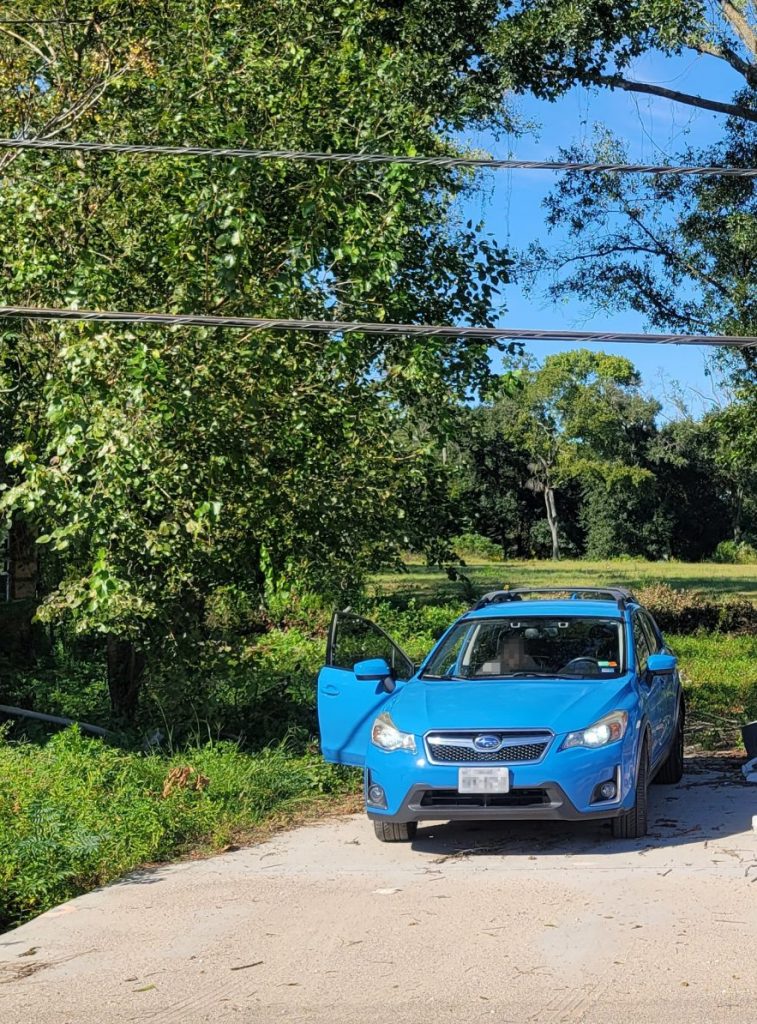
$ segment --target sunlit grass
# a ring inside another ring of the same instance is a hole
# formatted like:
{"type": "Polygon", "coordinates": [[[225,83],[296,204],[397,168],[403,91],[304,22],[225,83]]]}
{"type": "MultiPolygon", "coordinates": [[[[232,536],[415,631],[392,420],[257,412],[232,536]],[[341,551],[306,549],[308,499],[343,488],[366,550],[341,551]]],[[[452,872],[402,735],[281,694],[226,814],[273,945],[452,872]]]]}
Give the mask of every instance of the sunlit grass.
{"type": "MultiPolygon", "coordinates": [[[[712,563],[652,562],[641,560],[617,560],[593,562],[581,560],[549,561],[523,560],[504,562],[485,562],[480,559],[462,566],[461,570],[479,592],[503,587],[534,586],[595,586],[616,584],[638,589],[662,582],[676,588],[699,590],[711,596],[731,596],[757,600],[757,566],[712,563]]],[[[372,589],[376,595],[405,594],[421,600],[442,600],[457,597],[461,592],[460,584],[449,579],[445,571],[419,564],[408,563],[405,572],[377,574],[372,580],[372,589]]]]}
{"type": "Polygon", "coordinates": [[[250,757],[231,743],[208,744],[173,754],[127,751],[81,736],[72,728],[41,745],[6,743],[0,731],[0,930],[43,911],[64,900],[105,883],[142,864],[172,858],[195,850],[211,851],[224,847],[240,830],[244,832],[288,808],[352,790],[356,782],[351,772],[324,763],[316,753],[292,755],[283,748],[270,749],[250,757]]]}
{"type": "Polygon", "coordinates": [[[667,638],[680,661],[683,679],[689,698],[692,713],[719,714],[745,721],[757,718],[757,637],[726,634],[700,634],[686,636],[678,635],[667,638]]]}

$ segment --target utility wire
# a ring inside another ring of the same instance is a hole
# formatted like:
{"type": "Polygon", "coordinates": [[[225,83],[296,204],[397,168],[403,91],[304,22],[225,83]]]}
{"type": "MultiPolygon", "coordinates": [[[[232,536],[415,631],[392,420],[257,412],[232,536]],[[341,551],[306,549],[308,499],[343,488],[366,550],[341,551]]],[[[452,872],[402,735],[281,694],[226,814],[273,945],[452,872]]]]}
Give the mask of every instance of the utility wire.
{"type": "Polygon", "coordinates": [[[138,154],[183,157],[222,158],[351,164],[393,164],[444,168],[515,169],[586,172],[591,173],[640,173],[653,175],[718,176],[750,178],[757,177],[757,167],[623,164],[588,162],[566,162],[445,156],[413,156],[383,153],[327,152],[281,149],[275,150],[223,147],[180,146],[44,139],[0,138],[0,149],[37,150],[51,150],[134,155],[138,154]]]}
{"type": "Polygon", "coordinates": [[[34,320],[147,324],[183,327],[235,328],[256,331],[297,331],[334,334],[361,333],[375,335],[463,338],[494,342],[501,340],[513,342],[538,341],[590,341],[594,342],[705,345],[734,347],[738,348],[757,346],[757,337],[684,334],[657,334],[525,329],[455,325],[443,325],[271,318],[260,318],[198,314],[184,315],[179,314],[12,306],[0,306],[0,319],[16,318],[34,320]]]}

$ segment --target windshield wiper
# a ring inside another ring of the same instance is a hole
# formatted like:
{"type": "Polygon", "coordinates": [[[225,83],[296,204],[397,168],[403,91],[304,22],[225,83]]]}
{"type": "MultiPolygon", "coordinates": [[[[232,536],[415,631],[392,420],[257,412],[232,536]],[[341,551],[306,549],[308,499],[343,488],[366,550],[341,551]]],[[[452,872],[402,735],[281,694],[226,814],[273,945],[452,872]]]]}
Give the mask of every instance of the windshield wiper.
{"type": "MultiPolygon", "coordinates": [[[[496,679],[531,678],[558,679],[576,679],[585,678],[578,674],[568,674],[557,672],[543,672],[531,670],[522,670],[510,673],[502,674],[490,677],[496,679]]],[[[479,679],[485,677],[475,677],[479,679]]]]}
{"type": "Polygon", "coordinates": [[[557,676],[553,673],[536,671],[532,670],[519,670],[519,671],[508,673],[501,673],[496,678],[554,678],[557,676]]]}

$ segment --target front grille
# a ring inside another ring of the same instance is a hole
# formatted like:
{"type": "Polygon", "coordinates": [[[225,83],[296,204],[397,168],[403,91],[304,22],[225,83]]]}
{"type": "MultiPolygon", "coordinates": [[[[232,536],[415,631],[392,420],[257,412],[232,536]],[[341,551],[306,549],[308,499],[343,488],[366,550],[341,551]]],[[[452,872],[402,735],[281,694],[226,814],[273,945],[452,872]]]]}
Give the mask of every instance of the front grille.
{"type": "Polygon", "coordinates": [[[429,743],[429,749],[432,760],[436,762],[450,763],[513,762],[522,762],[539,760],[547,746],[546,742],[541,743],[521,744],[502,748],[494,753],[477,751],[471,747],[454,746],[450,745],[429,743]]]}
{"type": "Polygon", "coordinates": [[[463,764],[478,763],[486,764],[535,762],[542,758],[551,739],[551,733],[543,731],[521,732],[488,731],[478,731],[447,733],[430,733],[426,738],[428,758],[432,763],[453,764],[463,764]],[[499,748],[492,750],[478,750],[474,741],[483,735],[495,738],[499,741],[499,748]]]}
{"type": "Polygon", "coordinates": [[[528,789],[524,788],[513,790],[505,794],[461,794],[456,790],[450,789],[446,790],[442,789],[430,790],[425,791],[420,802],[420,807],[431,808],[454,808],[519,807],[540,806],[550,803],[549,796],[546,790],[538,788],[528,789]]]}

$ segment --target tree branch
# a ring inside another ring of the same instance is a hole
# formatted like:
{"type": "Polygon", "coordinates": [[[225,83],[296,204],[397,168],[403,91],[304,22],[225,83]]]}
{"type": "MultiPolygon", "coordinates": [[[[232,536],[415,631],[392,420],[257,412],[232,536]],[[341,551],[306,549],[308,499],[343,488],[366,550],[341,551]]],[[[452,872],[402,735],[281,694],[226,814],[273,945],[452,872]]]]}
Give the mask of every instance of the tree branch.
{"type": "Polygon", "coordinates": [[[629,80],[619,75],[610,75],[596,74],[592,76],[592,81],[599,85],[614,89],[653,95],[687,105],[709,110],[757,123],[757,110],[740,104],[727,103],[673,90],[657,85],[629,80]]]}
{"type": "Polygon", "coordinates": [[[690,276],[707,284],[725,299],[731,298],[728,288],[699,268],[691,261],[680,257],[674,248],[668,245],[656,236],[635,210],[626,206],[625,214],[653,244],[663,256],[667,257],[673,264],[679,264],[690,276]]]}
{"type": "Polygon", "coordinates": [[[29,40],[8,28],[0,27],[0,32],[14,39],[31,50],[40,57],[47,65],[50,61],[50,57],[41,50],[33,43],[29,40]]]}
{"type": "Polygon", "coordinates": [[[757,57],[757,34],[745,15],[729,0],[720,0],[720,5],[724,16],[738,37],[753,56],[757,57]]]}
{"type": "Polygon", "coordinates": [[[741,57],[738,53],[724,42],[716,43],[705,40],[689,38],[686,43],[687,47],[701,54],[709,55],[726,61],[739,73],[744,77],[750,86],[757,87],[757,66],[741,57]]]}

